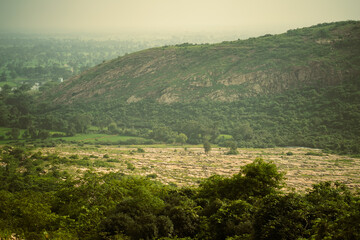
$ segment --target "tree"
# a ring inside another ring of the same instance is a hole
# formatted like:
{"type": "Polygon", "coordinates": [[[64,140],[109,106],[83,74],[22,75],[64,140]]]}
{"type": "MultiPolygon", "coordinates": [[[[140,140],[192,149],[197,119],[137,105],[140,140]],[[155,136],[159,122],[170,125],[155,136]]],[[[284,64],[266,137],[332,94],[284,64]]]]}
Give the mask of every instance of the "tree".
{"type": "Polygon", "coordinates": [[[0,82],[6,82],[7,81],[7,77],[5,72],[2,72],[2,75],[0,77],[0,82]]]}
{"type": "Polygon", "coordinates": [[[304,239],[301,237],[305,237],[307,224],[307,217],[308,215],[306,203],[301,196],[293,193],[285,195],[279,194],[270,194],[262,199],[262,203],[255,215],[254,225],[254,239],[304,239]]]}
{"type": "Polygon", "coordinates": [[[188,139],[186,135],[184,133],[180,133],[176,138],[176,142],[182,144],[186,143],[187,139],[188,139]]]}
{"type": "Polygon", "coordinates": [[[253,135],[253,130],[250,125],[249,123],[243,123],[245,124],[241,124],[236,127],[235,128],[232,135],[235,140],[240,141],[242,140],[245,141],[252,139],[253,135]]]}
{"type": "Polygon", "coordinates": [[[10,113],[8,108],[1,100],[0,102],[0,126],[5,126],[9,123],[10,117],[10,113]]]}
{"type": "Polygon", "coordinates": [[[10,93],[12,88],[10,85],[6,84],[2,86],[2,90],[1,93],[2,95],[6,95],[10,93]]]}
{"type": "Polygon", "coordinates": [[[108,128],[108,132],[112,134],[114,134],[118,133],[118,128],[116,123],[114,122],[113,122],[109,124],[108,128]]]}
{"type": "Polygon", "coordinates": [[[209,217],[209,227],[208,231],[211,233],[212,239],[230,239],[226,237],[233,236],[238,236],[234,239],[250,239],[250,236],[253,231],[252,220],[252,214],[254,211],[254,207],[250,204],[243,200],[226,201],[222,202],[217,199],[217,200],[222,205],[219,205],[217,211],[209,217]]]}
{"type": "Polygon", "coordinates": [[[72,123],[71,122],[68,126],[68,128],[66,130],[66,136],[74,136],[76,134],[75,125],[72,123]]]}
{"type": "Polygon", "coordinates": [[[211,150],[211,145],[209,141],[205,141],[203,144],[204,150],[207,155],[211,150]]]}
{"type": "Polygon", "coordinates": [[[226,144],[227,147],[229,147],[229,151],[225,154],[230,155],[235,155],[239,153],[237,150],[237,143],[234,141],[227,141],[226,144]]]}
{"type": "Polygon", "coordinates": [[[359,225],[360,213],[360,204],[359,199],[355,199],[347,186],[338,182],[321,182],[321,183],[313,185],[313,188],[305,196],[305,198],[309,204],[309,208],[311,224],[309,227],[311,236],[310,239],[359,239],[360,235],[359,225]]]}
{"type": "Polygon", "coordinates": [[[6,135],[10,137],[10,138],[15,140],[18,139],[18,138],[20,134],[20,129],[16,128],[12,128],[11,131],[7,132],[6,135]]]}
{"type": "Polygon", "coordinates": [[[33,123],[33,120],[31,115],[23,115],[25,116],[21,116],[18,121],[19,121],[19,127],[22,129],[27,129],[31,127],[33,123]]]}
{"type": "Polygon", "coordinates": [[[272,193],[276,193],[283,187],[284,177],[284,173],[278,172],[275,163],[267,162],[260,158],[256,158],[253,163],[243,166],[238,174],[234,175],[230,178],[225,178],[219,175],[215,175],[203,181],[200,185],[199,192],[199,196],[204,198],[214,198],[235,200],[238,199],[244,199],[249,200],[249,197],[256,198],[261,198],[272,193]]]}
{"type": "Polygon", "coordinates": [[[40,131],[39,129],[38,136],[39,138],[44,140],[45,139],[49,138],[50,136],[50,132],[46,130],[41,129],[40,131]]]}
{"type": "Polygon", "coordinates": [[[282,188],[284,183],[284,173],[278,172],[277,168],[275,164],[271,162],[266,162],[261,158],[256,158],[253,163],[246,165],[242,167],[242,172],[244,176],[243,185],[244,189],[247,189],[246,193],[250,196],[256,196],[263,197],[271,193],[275,193],[275,191],[282,188]]]}
{"type": "Polygon", "coordinates": [[[161,141],[169,143],[171,143],[175,142],[176,137],[176,133],[171,130],[172,129],[166,126],[160,126],[155,128],[154,129],[151,135],[154,140],[161,141]]]}
{"type": "Polygon", "coordinates": [[[89,126],[91,122],[91,117],[89,115],[83,114],[76,114],[72,117],[72,121],[74,125],[76,132],[81,133],[85,133],[89,126]]]}
{"type": "Polygon", "coordinates": [[[31,139],[35,139],[38,138],[38,130],[33,127],[31,127],[28,129],[29,135],[31,138],[31,139]]]}

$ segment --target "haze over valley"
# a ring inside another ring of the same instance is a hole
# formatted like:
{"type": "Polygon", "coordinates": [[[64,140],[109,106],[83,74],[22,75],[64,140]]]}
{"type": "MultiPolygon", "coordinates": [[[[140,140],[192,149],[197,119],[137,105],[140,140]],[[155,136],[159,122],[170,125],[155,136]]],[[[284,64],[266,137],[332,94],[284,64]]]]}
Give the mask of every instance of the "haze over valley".
{"type": "Polygon", "coordinates": [[[86,239],[90,240],[191,239],[221,240],[294,239],[360,239],[360,70],[360,2],[352,0],[285,1],[199,0],[102,0],[51,1],[45,0],[0,0],[0,239],[86,239]]]}

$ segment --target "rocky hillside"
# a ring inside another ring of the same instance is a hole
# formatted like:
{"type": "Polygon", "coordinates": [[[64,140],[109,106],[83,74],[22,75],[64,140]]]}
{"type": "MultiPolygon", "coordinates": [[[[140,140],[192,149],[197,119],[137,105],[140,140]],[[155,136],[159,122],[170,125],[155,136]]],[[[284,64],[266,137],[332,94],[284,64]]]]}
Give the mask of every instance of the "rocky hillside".
{"type": "Polygon", "coordinates": [[[266,35],[261,37],[209,45],[205,44],[199,45],[186,44],[150,49],[127,55],[101,64],[77,76],[66,81],[58,87],[47,93],[47,97],[57,103],[68,103],[118,100],[129,103],[145,100],[152,100],[162,103],[187,102],[194,102],[200,99],[227,102],[232,102],[260,94],[265,95],[281,93],[287,90],[311,86],[315,88],[330,85],[335,85],[358,75],[360,71],[360,22],[349,21],[326,24],[320,24],[312,27],[287,31],[286,33],[277,35],[266,35]]]}

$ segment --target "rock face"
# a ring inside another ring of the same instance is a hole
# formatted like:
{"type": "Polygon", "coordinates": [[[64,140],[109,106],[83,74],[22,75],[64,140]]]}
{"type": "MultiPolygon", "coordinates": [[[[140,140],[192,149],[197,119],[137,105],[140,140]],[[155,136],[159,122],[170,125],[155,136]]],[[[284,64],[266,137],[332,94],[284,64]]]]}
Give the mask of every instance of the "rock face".
{"type": "Polygon", "coordinates": [[[57,88],[47,93],[46,98],[57,103],[68,103],[100,101],[122,101],[129,104],[146,100],[150,100],[165,104],[197,101],[201,99],[215,101],[236,101],[243,98],[263,94],[276,94],[292,89],[300,89],[306,87],[312,87],[317,88],[337,84],[360,74],[360,22],[342,22],[289,31],[284,34],[217,44],[171,46],[146,50],[131,54],[106,62],[86,71],[80,75],[66,81],[57,88]],[[323,35],[323,31],[327,33],[326,39],[323,35]],[[321,37],[317,37],[321,31],[321,37]]]}
{"type": "Polygon", "coordinates": [[[335,70],[331,68],[324,67],[317,63],[314,63],[307,66],[297,67],[291,69],[287,71],[260,71],[237,76],[231,77],[222,82],[223,84],[228,86],[233,85],[240,85],[246,83],[250,84],[249,91],[255,94],[266,93],[264,94],[273,93],[278,93],[293,88],[300,88],[310,86],[318,87],[332,85],[339,83],[343,80],[344,76],[340,70],[335,70]]]}

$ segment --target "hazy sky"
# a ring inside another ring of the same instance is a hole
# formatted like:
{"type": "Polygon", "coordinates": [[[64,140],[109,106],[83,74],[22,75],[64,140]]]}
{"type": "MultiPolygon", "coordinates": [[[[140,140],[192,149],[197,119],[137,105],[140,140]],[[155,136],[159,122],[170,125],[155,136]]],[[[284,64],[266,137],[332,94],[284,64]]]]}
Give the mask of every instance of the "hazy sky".
{"type": "Polygon", "coordinates": [[[360,20],[360,0],[0,0],[0,31],[18,31],[37,32],[41,31],[58,32],[121,32],[132,31],[139,32],[144,31],[148,32],[171,31],[206,31],[215,32],[221,30],[225,31],[278,33],[293,28],[304,27],[326,22],[349,20],[360,20]]]}

